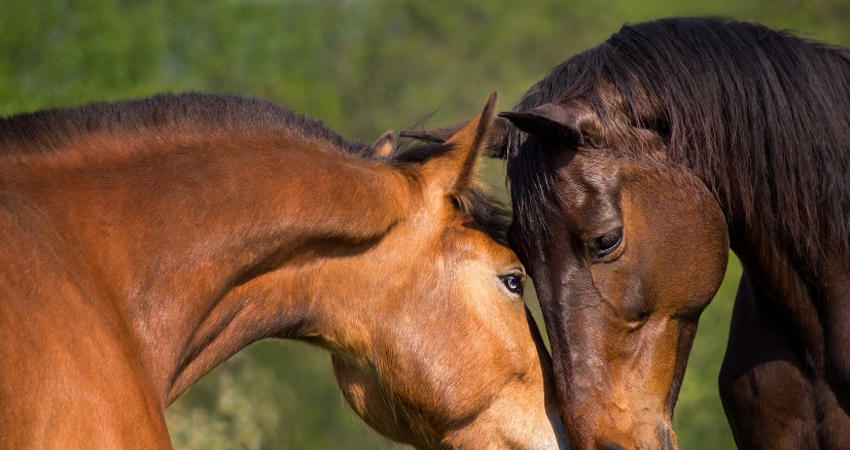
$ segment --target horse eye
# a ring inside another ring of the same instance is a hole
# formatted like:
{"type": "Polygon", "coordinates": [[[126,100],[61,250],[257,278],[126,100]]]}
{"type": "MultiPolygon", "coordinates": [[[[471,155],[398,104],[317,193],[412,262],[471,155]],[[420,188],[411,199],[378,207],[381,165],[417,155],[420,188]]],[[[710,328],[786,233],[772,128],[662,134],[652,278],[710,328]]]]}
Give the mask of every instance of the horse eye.
{"type": "Polygon", "coordinates": [[[502,276],[502,281],[506,288],[512,293],[520,295],[523,295],[524,289],[524,278],[522,275],[512,274],[510,275],[502,276]]]}
{"type": "Polygon", "coordinates": [[[623,232],[622,227],[620,227],[599,237],[594,240],[591,249],[592,256],[597,259],[600,259],[610,254],[617,249],[622,241],[623,232]]]}

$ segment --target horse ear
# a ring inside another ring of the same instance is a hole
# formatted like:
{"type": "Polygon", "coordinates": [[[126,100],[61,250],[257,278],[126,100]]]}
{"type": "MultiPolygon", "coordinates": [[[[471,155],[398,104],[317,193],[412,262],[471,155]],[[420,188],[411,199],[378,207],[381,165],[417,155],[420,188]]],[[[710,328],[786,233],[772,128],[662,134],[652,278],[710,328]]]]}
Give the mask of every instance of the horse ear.
{"type": "Polygon", "coordinates": [[[451,194],[458,194],[466,191],[474,184],[481,155],[487,147],[491,137],[490,133],[493,128],[497,95],[493,92],[483,111],[474,119],[468,122],[446,140],[447,150],[431,158],[420,166],[420,171],[429,183],[435,183],[451,194]]]}
{"type": "Polygon", "coordinates": [[[564,138],[581,144],[586,134],[595,134],[598,128],[598,119],[586,105],[576,102],[568,102],[566,103],[549,103],[524,112],[503,112],[498,115],[505,118],[521,130],[529,134],[564,138]]]}
{"type": "Polygon", "coordinates": [[[377,140],[373,146],[374,150],[374,155],[377,157],[384,158],[388,157],[393,154],[395,147],[395,138],[394,134],[392,130],[385,133],[377,140]]]}
{"type": "MultiPolygon", "coordinates": [[[[484,152],[490,157],[504,159],[506,152],[506,143],[508,120],[496,116],[489,134],[490,138],[484,152]]],[[[466,122],[462,122],[439,129],[418,131],[409,130],[400,132],[401,137],[416,139],[422,141],[434,143],[444,143],[471,122],[466,122]]]]}

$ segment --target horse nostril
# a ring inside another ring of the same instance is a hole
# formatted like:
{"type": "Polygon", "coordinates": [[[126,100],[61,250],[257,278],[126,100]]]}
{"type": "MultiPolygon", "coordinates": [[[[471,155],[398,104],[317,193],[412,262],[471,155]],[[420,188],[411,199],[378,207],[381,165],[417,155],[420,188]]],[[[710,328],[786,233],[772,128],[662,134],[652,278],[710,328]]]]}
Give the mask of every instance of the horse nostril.
{"type": "Polygon", "coordinates": [[[666,431],[664,438],[664,450],[676,450],[675,446],[673,445],[672,438],[672,433],[669,427],[666,431]]]}
{"type": "Polygon", "coordinates": [[[659,424],[656,430],[658,439],[663,445],[662,450],[678,450],[674,443],[672,428],[668,424],[659,424]]]}
{"type": "Polygon", "coordinates": [[[603,449],[600,450],[629,450],[617,444],[608,444],[601,448],[603,449]]]}

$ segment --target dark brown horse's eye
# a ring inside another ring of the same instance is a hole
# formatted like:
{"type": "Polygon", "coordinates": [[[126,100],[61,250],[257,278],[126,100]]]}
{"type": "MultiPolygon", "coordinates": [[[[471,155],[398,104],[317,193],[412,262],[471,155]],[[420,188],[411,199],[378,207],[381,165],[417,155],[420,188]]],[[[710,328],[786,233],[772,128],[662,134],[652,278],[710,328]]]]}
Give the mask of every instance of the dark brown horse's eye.
{"type": "Polygon", "coordinates": [[[610,254],[617,249],[622,241],[623,232],[622,227],[620,227],[595,239],[590,246],[590,254],[596,259],[600,259],[610,254]]]}
{"type": "Polygon", "coordinates": [[[524,277],[520,275],[513,274],[511,275],[507,275],[502,277],[503,283],[508,290],[514,294],[523,295],[524,291],[524,277]]]}

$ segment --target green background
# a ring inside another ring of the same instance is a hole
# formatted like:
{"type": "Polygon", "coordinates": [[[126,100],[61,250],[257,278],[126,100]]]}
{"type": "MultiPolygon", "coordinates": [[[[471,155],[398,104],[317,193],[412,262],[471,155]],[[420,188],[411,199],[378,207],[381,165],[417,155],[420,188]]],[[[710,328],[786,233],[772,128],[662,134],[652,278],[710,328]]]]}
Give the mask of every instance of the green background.
{"type": "MultiPolygon", "coordinates": [[[[470,118],[479,112],[491,91],[499,90],[501,109],[509,109],[526,89],[569,55],[598,44],[624,24],[677,15],[712,15],[755,21],[777,28],[788,28],[835,44],[850,45],[850,0],[723,0],[706,2],[614,0],[606,1],[335,0],[216,0],[197,2],[110,0],[70,1],[0,0],[0,115],[101,100],[128,99],[165,91],[204,91],[241,93],[278,101],[321,120],[350,140],[372,141],[388,129],[400,130],[423,123],[432,128],[470,118]]],[[[389,449],[401,447],[376,435],[348,410],[336,388],[328,354],[304,344],[274,341],[255,344],[215,370],[168,409],[168,422],[176,449],[232,448],[237,449],[389,449]]],[[[716,380],[727,338],[729,317],[741,268],[733,256],[725,283],[703,316],[676,412],[676,430],[684,450],[734,448],[717,395],[716,380]]],[[[504,169],[501,162],[488,162],[485,173],[496,194],[504,195],[504,169]]],[[[535,308],[533,292],[526,299],[535,308]]]]}

